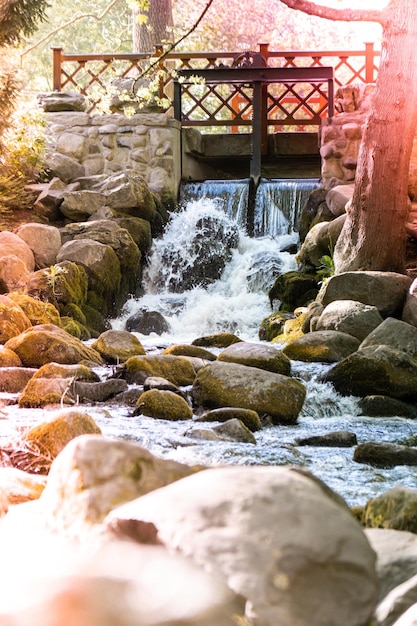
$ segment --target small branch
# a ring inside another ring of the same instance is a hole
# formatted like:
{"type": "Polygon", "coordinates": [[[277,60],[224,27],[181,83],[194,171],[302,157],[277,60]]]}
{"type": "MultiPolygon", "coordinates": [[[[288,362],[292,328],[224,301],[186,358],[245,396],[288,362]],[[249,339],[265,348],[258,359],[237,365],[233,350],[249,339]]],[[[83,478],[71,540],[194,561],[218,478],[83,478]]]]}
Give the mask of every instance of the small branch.
{"type": "Polygon", "coordinates": [[[279,0],[291,9],[299,10],[307,14],[335,21],[360,21],[377,22],[384,26],[386,19],[384,10],[352,9],[336,9],[314,3],[308,0],[279,0]]]}
{"type": "Polygon", "coordinates": [[[97,21],[101,21],[111,10],[120,0],[112,0],[108,6],[104,9],[102,13],[98,15],[94,14],[76,14],[72,19],[65,23],[57,27],[48,33],[42,38],[31,46],[23,51],[20,56],[21,58],[33,50],[47,41],[60,31],[83,19],[91,18],[97,21]]]}
{"type": "Polygon", "coordinates": [[[207,4],[200,15],[197,20],[189,30],[182,36],[177,40],[171,44],[169,46],[166,51],[161,54],[149,67],[145,69],[135,81],[132,87],[132,91],[134,91],[135,86],[139,80],[140,80],[156,67],[160,62],[163,59],[193,32],[199,25],[205,16],[207,12],[215,0],[209,0],[207,4]]]}

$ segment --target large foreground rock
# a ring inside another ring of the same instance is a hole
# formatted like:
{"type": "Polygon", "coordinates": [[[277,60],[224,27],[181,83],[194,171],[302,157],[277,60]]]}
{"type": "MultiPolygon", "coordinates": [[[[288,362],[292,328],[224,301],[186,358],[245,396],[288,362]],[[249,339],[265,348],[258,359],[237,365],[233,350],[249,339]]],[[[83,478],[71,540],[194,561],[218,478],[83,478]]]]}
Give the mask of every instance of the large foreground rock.
{"type": "Polygon", "coordinates": [[[192,396],[195,404],[206,408],[237,407],[255,410],[259,415],[267,415],[271,417],[274,423],[295,423],[303,405],[306,393],[305,387],[299,381],[283,375],[235,363],[220,362],[216,361],[199,370],[192,389],[192,396]]]}
{"type": "Polygon", "coordinates": [[[320,315],[315,325],[315,330],[319,331],[334,330],[349,334],[361,341],[365,339],[383,320],[377,308],[373,306],[368,305],[352,300],[337,300],[328,304],[320,315]]]}
{"type": "Polygon", "coordinates": [[[352,336],[346,333],[334,330],[325,330],[319,331],[311,332],[289,343],[283,349],[283,353],[291,359],[307,362],[319,362],[334,363],[342,360],[357,350],[360,344],[359,340],[352,336]]]}
{"type": "Polygon", "coordinates": [[[318,297],[324,306],[336,300],[353,300],[377,307],[382,317],[400,315],[404,304],[409,287],[412,281],[408,276],[392,272],[364,271],[356,271],[354,272],[347,272],[333,276],[325,283],[318,297]]]}
{"type": "Polygon", "coordinates": [[[144,626],[235,626],[242,613],[242,604],[220,579],[210,575],[181,555],[172,555],[160,547],[135,545],[130,542],[114,540],[82,552],[77,545],[54,538],[41,536],[36,542],[31,535],[16,545],[0,541],[3,566],[0,576],[2,595],[0,603],[1,622],[3,626],[144,626]]]}
{"type": "Polygon", "coordinates": [[[149,540],[149,528],[154,528],[155,537],[171,550],[190,555],[195,562],[218,577],[226,579],[231,589],[246,599],[246,616],[261,626],[362,626],[368,623],[376,600],[375,556],[361,528],[342,501],[323,485],[308,475],[289,468],[267,467],[226,467],[206,470],[127,504],[112,512],[107,519],[107,524],[114,532],[134,537],[139,541],[149,540]]]}
{"type": "Polygon", "coordinates": [[[76,537],[94,525],[100,523],[109,512],[118,505],[191,474],[198,469],[170,460],[161,460],[140,446],[131,442],[109,440],[99,435],[82,435],[72,440],[56,458],[52,464],[48,479],[48,483],[39,501],[46,523],[51,529],[68,533],[71,537],[76,537]]]}

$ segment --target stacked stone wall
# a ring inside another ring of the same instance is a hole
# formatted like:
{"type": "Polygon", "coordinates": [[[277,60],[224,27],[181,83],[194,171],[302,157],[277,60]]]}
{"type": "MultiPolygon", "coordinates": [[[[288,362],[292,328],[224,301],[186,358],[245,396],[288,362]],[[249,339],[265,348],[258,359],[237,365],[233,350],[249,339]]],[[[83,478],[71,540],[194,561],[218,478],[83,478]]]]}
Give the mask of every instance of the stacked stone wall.
{"type": "Polygon", "coordinates": [[[150,189],[163,197],[170,196],[176,197],[180,179],[180,123],[163,113],[156,114],[142,113],[129,117],[119,114],[97,115],[92,116],[84,112],[70,111],[46,112],[50,154],[62,154],[81,166],[81,176],[93,176],[131,170],[140,174],[147,183],[150,189]]]}

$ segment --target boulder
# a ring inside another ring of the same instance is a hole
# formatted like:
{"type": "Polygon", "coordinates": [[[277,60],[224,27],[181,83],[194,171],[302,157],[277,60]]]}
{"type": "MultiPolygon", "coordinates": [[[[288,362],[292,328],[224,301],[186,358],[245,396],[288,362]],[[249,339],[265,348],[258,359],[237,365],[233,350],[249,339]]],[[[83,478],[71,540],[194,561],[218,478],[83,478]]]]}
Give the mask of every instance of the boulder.
{"type": "Polygon", "coordinates": [[[63,330],[51,324],[42,324],[30,328],[8,341],[5,347],[14,351],[19,357],[23,365],[27,367],[39,367],[47,363],[53,362],[65,364],[78,363],[82,361],[92,362],[97,365],[102,363],[102,359],[98,352],[85,345],[81,341],[67,333],[63,330]]]}
{"type": "Polygon", "coordinates": [[[120,535],[126,527],[138,542],[145,541],[146,530],[151,524],[155,534],[168,550],[186,554],[194,561],[220,578],[225,578],[230,588],[246,600],[246,617],[250,622],[267,626],[341,626],[362,626],[370,620],[376,599],[377,589],[374,554],[360,526],[343,502],[321,483],[306,473],[284,467],[224,467],[209,469],[128,503],[111,512],[106,519],[108,528],[120,535]]]}
{"type": "Polygon", "coordinates": [[[56,260],[56,256],[61,246],[61,236],[58,228],[46,224],[32,223],[22,224],[15,233],[29,246],[33,253],[36,267],[41,269],[55,264],[56,260]]]}
{"type": "Polygon", "coordinates": [[[365,348],[383,345],[399,350],[413,357],[417,357],[417,328],[403,321],[391,317],[386,319],[367,336],[362,342],[359,349],[361,350],[365,348]]]}
{"type": "Polygon", "coordinates": [[[120,228],[127,230],[138,247],[141,253],[145,254],[149,252],[152,244],[152,238],[151,225],[148,220],[131,216],[124,216],[113,219],[118,224],[120,228]]]}
{"type": "Polygon", "coordinates": [[[176,344],[169,346],[162,351],[162,354],[169,354],[179,356],[187,356],[202,359],[206,361],[213,361],[217,359],[216,355],[202,347],[186,344],[176,344]]]}
{"type": "Polygon", "coordinates": [[[384,345],[365,347],[347,357],[332,367],[322,379],[333,384],[337,391],[345,395],[367,396],[372,395],[387,395],[405,401],[414,401],[417,397],[417,360],[402,351],[384,345]]]}
{"type": "Polygon", "coordinates": [[[290,359],[299,361],[310,362],[317,362],[334,363],[342,360],[357,350],[360,344],[359,340],[349,334],[335,330],[322,330],[308,333],[300,338],[294,340],[283,348],[282,352],[290,359]]]}
{"type": "Polygon", "coordinates": [[[9,340],[19,335],[24,331],[31,328],[31,323],[28,317],[20,307],[12,299],[5,295],[0,295],[0,343],[5,344],[9,340]]]}
{"type": "Polygon", "coordinates": [[[410,532],[390,529],[374,528],[366,528],[365,533],[371,545],[377,556],[377,564],[376,562],[379,591],[379,601],[383,600],[391,590],[398,586],[417,574],[417,535],[410,532]]]}
{"type": "Polygon", "coordinates": [[[262,427],[261,421],[257,412],[249,409],[234,407],[224,407],[212,410],[204,413],[195,419],[195,422],[224,422],[237,419],[244,424],[247,428],[253,432],[260,430],[262,427]]]}
{"type": "Polygon", "coordinates": [[[51,177],[57,177],[65,183],[69,183],[85,175],[85,168],[75,159],[63,154],[56,152],[51,152],[46,155],[45,164],[47,169],[50,171],[51,177]]]}
{"type": "Polygon", "coordinates": [[[120,264],[116,254],[112,248],[108,245],[88,239],[79,239],[67,242],[61,248],[57,256],[57,262],[71,261],[84,267],[87,273],[89,289],[90,289],[107,298],[110,304],[113,301],[120,288],[121,280],[120,264]]]}
{"type": "Polygon", "coordinates": [[[89,382],[75,381],[72,383],[70,391],[72,396],[76,402],[89,402],[94,403],[107,401],[121,393],[128,391],[128,386],[125,380],[114,378],[110,378],[106,380],[98,382],[89,382]]]}
{"type": "Polygon", "coordinates": [[[33,253],[27,243],[16,234],[9,231],[0,231],[0,257],[13,255],[20,259],[24,264],[29,272],[33,271],[35,267],[35,261],[33,253]]]}
{"type": "Polygon", "coordinates": [[[281,374],[288,376],[291,374],[291,366],[290,359],[279,349],[273,346],[251,343],[242,341],[231,345],[218,354],[218,361],[222,361],[232,363],[238,363],[252,367],[256,367],[264,370],[281,374]]]}
{"type": "Polygon", "coordinates": [[[245,443],[256,444],[256,440],[251,431],[239,418],[232,418],[219,425],[213,427],[213,431],[222,441],[233,441],[241,443],[245,443]]]}
{"type": "Polygon", "coordinates": [[[179,386],[191,385],[195,379],[196,373],[194,368],[190,361],[184,357],[169,355],[147,355],[130,357],[120,370],[120,374],[126,379],[129,384],[142,384],[150,376],[156,376],[165,378],[172,383],[179,386]]]}
{"type": "Polygon", "coordinates": [[[72,111],[85,111],[87,104],[86,98],[81,94],[73,92],[58,92],[54,91],[47,93],[42,93],[38,95],[38,100],[40,104],[45,112],[72,111]]]}
{"type": "Polygon", "coordinates": [[[353,193],[354,189],[354,184],[349,184],[345,185],[338,185],[334,187],[327,192],[326,199],[326,203],[332,214],[336,217],[344,214],[346,205],[352,198],[353,193]]]}
{"type": "Polygon", "coordinates": [[[229,363],[216,361],[204,366],[198,373],[192,388],[192,397],[195,405],[207,408],[238,407],[254,410],[261,416],[269,415],[274,423],[295,423],[303,405],[306,393],[305,387],[299,381],[283,375],[235,363],[229,363]]]}
{"type": "Polygon", "coordinates": [[[378,326],[382,323],[383,320],[377,308],[354,300],[337,300],[326,305],[315,324],[315,331],[336,330],[350,335],[362,341],[378,326]]]}
{"type": "Polygon", "coordinates": [[[417,327],[417,279],[414,279],[411,284],[407,292],[401,318],[405,322],[417,327]]]}
{"type": "Polygon", "coordinates": [[[370,441],[360,444],[355,448],[353,460],[359,463],[365,463],[377,467],[393,467],[401,465],[413,466],[417,465],[417,449],[403,445],[386,442],[373,442],[370,441]]]}
{"type": "Polygon", "coordinates": [[[35,215],[48,222],[56,222],[63,218],[59,210],[63,197],[63,193],[67,186],[65,184],[61,179],[54,177],[44,187],[35,202],[33,208],[35,215]]]}
{"type": "Polygon", "coordinates": [[[138,399],[136,404],[135,415],[143,415],[160,419],[175,421],[192,419],[193,414],[191,408],[185,399],[176,393],[170,390],[151,389],[143,392],[138,399]]]}
{"type": "Polygon", "coordinates": [[[5,495],[9,505],[14,505],[29,501],[38,499],[45,487],[46,483],[46,477],[36,474],[26,472],[14,467],[2,467],[0,470],[0,489],[5,495]]]}
{"type": "Polygon", "coordinates": [[[0,257],[0,291],[3,293],[11,292],[16,290],[20,291],[24,290],[31,274],[23,260],[13,254],[0,257]]]}
{"type": "Polygon", "coordinates": [[[296,256],[296,260],[300,265],[308,267],[321,268],[323,264],[322,258],[326,255],[331,257],[332,253],[345,221],[345,214],[331,221],[323,221],[317,224],[313,225],[307,234],[301,248],[296,256]]]}
{"type": "Polygon", "coordinates": [[[416,624],[417,614],[417,574],[390,591],[384,599],[380,602],[375,611],[375,615],[378,626],[391,626],[394,624],[401,624],[401,622],[397,622],[398,618],[407,612],[407,615],[404,615],[404,620],[412,619],[408,622],[409,626],[416,624]],[[412,612],[407,610],[414,606],[412,612]]]}
{"type": "Polygon", "coordinates": [[[61,231],[62,238],[64,245],[67,241],[83,239],[89,239],[110,246],[114,251],[119,259],[122,276],[122,280],[126,285],[126,289],[130,292],[134,292],[139,275],[141,255],[138,247],[127,230],[121,227],[114,221],[106,219],[101,220],[69,224],[61,231]]]}
{"type": "Polygon", "coordinates": [[[199,346],[203,347],[220,348],[225,348],[235,343],[242,341],[241,339],[232,333],[226,332],[222,332],[211,335],[200,337],[193,340],[191,345],[199,346]]]}
{"type": "MultiPolygon", "coordinates": [[[[21,361],[19,365],[1,366],[0,371],[0,392],[13,394],[17,393],[21,393],[31,379],[38,370],[34,368],[21,367],[21,361]]],[[[12,354],[15,354],[11,351],[12,354]]]]}
{"type": "Polygon", "coordinates": [[[159,335],[169,332],[170,326],[161,313],[154,311],[140,310],[128,318],[126,322],[126,330],[130,332],[135,332],[146,335],[150,335],[152,333],[159,335]]]}
{"type": "Polygon", "coordinates": [[[87,624],[97,626],[173,626],[234,626],[237,619],[242,619],[242,602],[227,587],[224,581],[211,575],[185,557],[170,554],[161,546],[140,546],[130,542],[113,540],[99,545],[90,545],[84,552],[76,543],[43,534],[35,541],[33,533],[18,544],[5,540],[1,543],[4,567],[0,582],[3,590],[0,611],[4,625],[34,626],[42,624],[50,626],[83,626],[87,624]],[[22,601],[13,601],[17,593],[22,601]],[[32,566],[36,562],[36,573],[32,566]]]}
{"type": "Polygon", "coordinates": [[[357,438],[355,434],[347,431],[336,431],[320,435],[314,435],[302,438],[297,438],[294,443],[299,446],[335,447],[341,447],[346,448],[354,446],[357,444],[357,438]]]}
{"type": "Polygon", "coordinates": [[[138,174],[127,170],[126,172],[116,173],[108,177],[102,184],[97,186],[98,190],[105,195],[105,205],[111,208],[146,220],[152,222],[156,212],[155,200],[144,179],[138,174]]]}
{"type": "Polygon", "coordinates": [[[105,204],[105,196],[97,191],[87,190],[73,190],[71,191],[64,191],[62,195],[63,200],[60,206],[61,213],[68,219],[78,222],[82,222],[97,212],[99,208],[105,204]]]}
{"type": "Polygon", "coordinates": [[[275,300],[280,302],[279,309],[285,311],[293,311],[296,307],[304,306],[316,298],[319,290],[317,275],[308,274],[298,271],[291,271],[279,275],[275,280],[273,285],[268,292],[268,296],[272,307],[275,300]]]}
{"type": "Polygon", "coordinates": [[[284,325],[287,320],[295,318],[292,313],[287,313],[280,311],[275,311],[270,315],[262,320],[259,329],[258,333],[260,341],[271,341],[278,336],[283,333],[284,325]]]}
{"type": "Polygon", "coordinates": [[[159,459],[136,443],[119,440],[111,440],[98,435],[83,435],[72,439],[52,463],[47,485],[39,502],[44,516],[49,528],[62,531],[68,535],[77,538],[94,525],[100,523],[111,510],[119,505],[195,472],[202,468],[189,466],[169,460],[159,459]]]}
{"type": "Polygon", "coordinates": [[[317,299],[325,306],[336,300],[344,300],[348,299],[358,301],[368,305],[375,306],[379,311],[382,317],[401,315],[407,293],[412,281],[408,276],[392,272],[368,271],[355,271],[342,273],[331,277],[323,285],[317,299]]]}
{"type": "Polygon", "coordinates": [[[22,362],[16,353],[9,349],[7,349],[2,345],[0,345],[0,374],[4,368],[11,367],[15,367],[17,368],[22,366],[22,362]]]}
{"type": "Polygon", "coordinates": [[[86,269],[83,266],[71,261],[65,261],[32,273],[28,281],[26,288],[26,293],[36,299],[53,303],[57,307],[60,312],[64,311],[68,304],[75,304],[80,305],[84,304],[87,298],[88,286],[88,278],[86,269]]]}
{"type": "Polygon", "coordinates": [[[90,346],[96,350],[107,363],[115,363],[124,362],[132,356],[139,355],[145,355],[145,350],[137,337],[129,332],[121,330],[108,330],[101,334],[90,346]]]}
{"type": "Polygon", "coordinates": [[[397,486],[368,501],[364,508],[361,521],[365,527],[372,528],[384,528],[412,532],[417,534],[417,491],[403,486],[397,486]]]}
{"type": "Polygon", "coordinates": [[[414,405],[383,395],[371,395],[360,399],[358,405],[362,415],[374,417],[389,417],[398,416],[413,419],[417,419],[417,409],[414,405]]]}
{"type": "Polygon", "coordinates": [[[51,302],[45,302],[26,294],[19,292],[13,292],[7,295],[15,304],[19,306],[29,319],[33,326],[41,324],[53,324],[59,327],[61,323],[59,311],[51,302]]]}

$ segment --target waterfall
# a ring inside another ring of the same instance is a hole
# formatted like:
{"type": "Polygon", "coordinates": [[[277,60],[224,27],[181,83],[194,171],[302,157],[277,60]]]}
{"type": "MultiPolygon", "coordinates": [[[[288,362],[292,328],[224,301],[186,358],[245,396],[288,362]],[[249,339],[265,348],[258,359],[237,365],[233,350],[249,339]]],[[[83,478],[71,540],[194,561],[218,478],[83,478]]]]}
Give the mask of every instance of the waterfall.
{"type": "Polygon", "coordinates": [[[180,189],[180,195],[179,199],[180,205],[184,206],[187,202],[204,198],[215,200],[216,206],[243,228],[247,225],[248,219],[249,192],[250,186],[250,179],[244,179],[240,180],[206,180],[202,182],[195,181],[182,183],[180,189]]]}
{"type": "Polygon", "coordinates": [[[164,339],[168,342],[190,341],[202,335],[227,331],[237,333],[241,338],[257,339],[260,322],[271,312],[267,294],[278,274],[294,269],[296,265],[293,255],[284,250],[294,241],[294,235],[285,235],[273,238],[268,236],[251,238],[236,218],[226,214],[226,204],[216,198],[211,200],[205,195],[198,200],[184,202],[178,211],[172,213],[163,237],[154,241],[149,261],[143,276],[144,297],[129,300],[124,307],[122,316],[113,322],[113,328],[124,328],[127,319],[139,311],[156,311],[164,317],[171,329],[164,339]]]}
{"type": "Polygon", "coordinates": [[[298,230],[298,220],[303,206],[309,195],[319,184],[319,179],[267,179],[261,178],[257,187],[254,198],[250,179],[234,180],[208,180],[201,182],[183,182],[180,191],[180,204],[184,205],[189,201],[196,200],[200,198],[215,199],[217,206],[241,226],[256,237],[269,236],[274,237],[292,234],[298,230]]]}
{"type": "Polygon", "coordinates": [[[309,195],[319,184],[319,179],[261,179],[256,192],[254,219],[254,237],[268,235],[273,237],[291,233],[298,230],[298,221],[303,206],[309,195]]]}

